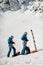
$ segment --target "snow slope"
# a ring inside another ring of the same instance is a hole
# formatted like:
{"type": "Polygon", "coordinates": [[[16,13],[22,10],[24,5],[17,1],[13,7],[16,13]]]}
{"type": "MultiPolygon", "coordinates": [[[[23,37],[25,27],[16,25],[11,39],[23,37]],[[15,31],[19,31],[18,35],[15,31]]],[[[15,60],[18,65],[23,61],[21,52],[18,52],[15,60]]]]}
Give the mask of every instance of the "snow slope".
{"type": "Polygon", "coordinates": [[[10,58],[4,57],[0,59],[0,65],[43,65],[43,51],[39,52],[33,54],[23,55],[11,58],[10,56],[10,58]]]}
{"type": "Polygon", "coordinates": [[[4,56],[7,54],[8,49],[7,40],[10,35],[14,35],[14,41],[16,42],[15,47],[16,47],[18,52],[18,50],[21,51],[22,45],[21,37],[24,32],[27,31],[28,33],[28,37],[29,41],[27,45],[29,45],[31,50],[35,49],[34,48],[33,41],[31,33],[31,31],[29,30],[33,29],[34,34],[36,42],[37,48],[38,49],[43,49],[43,34],[42,36],[43,32],[43,13],[39,13],[35,14],[36,13],[30,12],[28,9],[26,12],[22,13],[20,9],[19,11],[15,12],[8,11],[3,14],[4,15],[0,15],[0,21],[1,19],[0,24],[0,28],[1,30],[0,34],[1,32],[0,39],[0,43],[1,43],[0,47],[1,51],[0,52],[2,52],[0,55],[1,57],[1,55],[4,56]],[[3,52],[4,50],[4,54],[3,52]],[[6,49],[6,50],[5,51],[5,49],[6,49]]]}

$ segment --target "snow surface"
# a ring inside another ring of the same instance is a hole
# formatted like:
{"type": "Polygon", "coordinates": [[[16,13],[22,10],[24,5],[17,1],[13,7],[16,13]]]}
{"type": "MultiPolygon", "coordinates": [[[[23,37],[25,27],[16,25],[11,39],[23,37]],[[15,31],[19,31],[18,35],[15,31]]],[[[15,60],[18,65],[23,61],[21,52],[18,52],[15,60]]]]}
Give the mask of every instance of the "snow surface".
{"type": "MultiPolygon", "coordinates": [[[[16,44],[14,46],[16,47],[17,51],[21,51],[22,47],[22,43],[21,38],[22,34],[26,31],[28,32],[28,36],[29,42],[26,44],[30,47],[31,51],[34,50],[33,40],[32,37],[30,29],[31,30],[32,28],[34,35],[36,41],[37,49],[43,49],[43,13],[38,13],[40,12],[35,13],[34,11],[30,11],[28,8],[28,11],[27,9],[24,13],[23,10],[19,10],[14,12],[15,11],[11,12],[13,11],[8,11],[2,14],[2,16],[0,13],[0,65],[21,65],[19,64],[23,65],[21,64],[25,65],[23,64],[28,65],[43,65],[43,51],[38,52],[34,54],[30,54],[25,56],[26,55],[21,56],[23,55],[12,58],[11,57],[9,58],[5,57],[7,56],[8,48],[7,40],[10,35],[14,35],[14,40],[16,44]]],[[[12,51],[11,54],[12,56],[12,51]]]]}
{"type": "Polygon", "coordinates": [[[0,65],[43,65],[43,51],[35,53],[34,54],[22,55],[15,57],[11,58],[13,57],[8,58],[6,57],[1,58],[0,61],[0,65]]]}

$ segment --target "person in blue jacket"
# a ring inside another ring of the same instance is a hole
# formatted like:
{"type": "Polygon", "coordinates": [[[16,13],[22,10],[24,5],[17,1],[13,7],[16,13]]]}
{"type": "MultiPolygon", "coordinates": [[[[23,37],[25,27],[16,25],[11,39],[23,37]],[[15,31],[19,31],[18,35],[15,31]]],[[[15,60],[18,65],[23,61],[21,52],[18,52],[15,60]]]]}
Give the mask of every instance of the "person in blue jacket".
{"type": "Polygon", "coordinates": [[[23,42],[23,48],[21,52],[21,54],[25,54],[25,53],[27,46],[27,40],[28,42],[27,36],[27,32],[24,32],[24,33],[21,38],[21,39],[23,42]]]}
{"type": "Polygon", "coordinates": [[[16,52],[16,48],[12,45],[16,43],[14,41],[13,43],[13,38],[15,38],[11,35],[8,39],[8,43],[9,49],[7,56],[8,57],[9,57],[12,49],[13,49],[14,53],[13,53],[15,56],[16,52]]]}

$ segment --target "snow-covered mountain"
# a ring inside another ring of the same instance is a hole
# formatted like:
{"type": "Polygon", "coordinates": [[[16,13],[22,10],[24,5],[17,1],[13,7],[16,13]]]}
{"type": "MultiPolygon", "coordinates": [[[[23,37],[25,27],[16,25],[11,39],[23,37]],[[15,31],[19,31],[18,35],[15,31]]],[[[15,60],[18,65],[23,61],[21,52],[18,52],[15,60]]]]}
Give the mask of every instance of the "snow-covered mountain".
{"type": "Polygon", "coordinates": [[[0,13],[3,13],[9,10],[12,11],[17,11],[21,9],[25,11],[28,9],[31,10],[29,11],[34,11],[35,12],[39,11],[40,13],[43,12],[43,1],[37,1],[25,0],[4,0],[0,5],[0,13]],[[28,8],[28,7],[29,7],[30,8],[28,8]]]}
{"type": "MultiPolygon", "coordinates": [[[[14,36],[14,40],[16,44],[14,46],[16,47],[17,51],[20,51],[21,53],[22,45],[21,36],[26,30],[28,32],[28,36],[29,42],[28,40],[27,46],[29,46],[31,51],[34,50],[34,46],[32,37],[30,29],[31,30],[32,28],[34,35],[35,39],[37,48],[38,50],[43,49],[43,2],[40,3],[39,1],[37,7],[36,5],[36,1],[34,4],[32,3],[33,4],[29,3],[29,7],[28,5],[26,10],[25,11],[25,6],[23,9],[24,4],[21,8],[23,8],[17,11],[11,11],[9,10],[1,14],[0,15],[0,65],[43,65],[43,50],[33,54],[23,55],[21,55],[17,57],[11,58],[12,57],[8,58],[6,57],[7,55],[8,49],[8,45],[7,40],[10,35],[13,35],[14,36]]],[[[12,52],[13,52],[12,50],[11,54],[12,56],[12,52]]]]}
{"type": "MultiPolygon", "coordinates": [[[[27,5],[29,4],[29,0],[5,0],[0,4],[2,4],[1,7],[2,7],[1,10],[6,11],[6,10],[10,10],[10,9],[14,11],[19,10],[20,9],[22,4],[27,5]]],[[[1,1],[0,0],[0,2],[1,2],[1,1]]]]}

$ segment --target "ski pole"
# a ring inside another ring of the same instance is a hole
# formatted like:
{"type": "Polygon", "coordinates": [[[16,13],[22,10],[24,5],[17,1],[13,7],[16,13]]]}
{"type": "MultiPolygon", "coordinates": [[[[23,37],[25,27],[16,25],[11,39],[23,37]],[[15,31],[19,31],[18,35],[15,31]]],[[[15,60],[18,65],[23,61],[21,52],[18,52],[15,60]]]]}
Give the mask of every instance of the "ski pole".
{"type": "Polygon", "coordinates": [[[35,50],[36,52],[37,50],[36,44],[33,32],[32,28],[31,31],[33,39],[35,50]]]}

